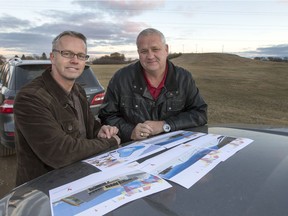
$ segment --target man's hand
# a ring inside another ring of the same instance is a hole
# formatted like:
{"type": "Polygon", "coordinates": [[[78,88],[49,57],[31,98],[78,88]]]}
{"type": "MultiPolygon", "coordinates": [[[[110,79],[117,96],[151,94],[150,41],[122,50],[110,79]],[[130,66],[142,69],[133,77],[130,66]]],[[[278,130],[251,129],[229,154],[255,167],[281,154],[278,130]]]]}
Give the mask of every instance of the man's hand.
{"type": "Polygon", "coordinates": [[[116,140],[119,148],[121,141],[121,140],[117,134],[119,130],[118,128],[114,126],[104,125],[100,128],[100,129],[97,136],[99,138],[105,138],[109,139],[113,137],[113,138],[117,139],[116,140]]]}
{"type": "Polygon", "coordinates": [[[163,121],[145,121],[144,124],[148,125],[151,129],[152,127],[152,134],[150,135],[156,135],[161,133],[164,132],[163,127],[163,126],[165,122],[163,121]]]}
{"type": "Polygon", "coordinates": [[[144,139],[152,135],[153,134],[153,130],[148,124],[142,123],[138,123],[134,129],[133,130],[131,135],[131,139],[134,140],[139,140],[144,139]]]}
{"type": "Polygon", "coordinates": [[[103,125],[100,129],[97,136],[99,138],[106,138],[110,139],[110,138],[118,133],[119,129],[116,127],[115,126],[103,125]]]}
{"type": "Polygon", "coordinates": [[[120,146],[121,142],[121,139],[117,136],[119,135],[113,135],[112,137],[116,139],[117,140],[118,148],[122,146],[120,146]]]}

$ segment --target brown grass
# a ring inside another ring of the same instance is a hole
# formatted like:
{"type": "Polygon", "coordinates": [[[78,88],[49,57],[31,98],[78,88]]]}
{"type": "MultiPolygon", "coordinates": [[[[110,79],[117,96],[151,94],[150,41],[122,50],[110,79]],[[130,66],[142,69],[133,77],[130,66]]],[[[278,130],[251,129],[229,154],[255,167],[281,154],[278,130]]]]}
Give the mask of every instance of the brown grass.
{"type": "MultiPolygon", "coordinates": [[[[262,62],[229,54],[209,53],[205,54],[185,54],[178,58],[171,60],[177,65],[187,69],[191,72],[199,89],[209,106],[208,110],[209,124],[218,124],[224,123],[235,124],[242,123],[281,126],[288,126],[288,63],[262,62]]],[[[126,65],[92,65],[93,68],[102,85],[106,88],[110,79],[117,70],[126,65]]]]}

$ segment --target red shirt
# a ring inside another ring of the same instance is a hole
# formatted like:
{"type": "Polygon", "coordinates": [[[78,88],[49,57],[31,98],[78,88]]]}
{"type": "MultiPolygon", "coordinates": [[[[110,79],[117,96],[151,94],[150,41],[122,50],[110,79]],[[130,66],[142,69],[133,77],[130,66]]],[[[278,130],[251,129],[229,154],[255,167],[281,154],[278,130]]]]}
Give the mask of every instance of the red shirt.
{"type": "Polygon", "coordinates": [[[163,79],[162,80],[158,86],[159,87],[153,87],[147,77],[145,71],[144,73],[144,77],[146,81],[147,85],[147,87],[150,93],[154,99],[155,100],[157,100],[158,97],[161,92],[161,91],[164,86],[164,85],[166,78],[168,70],[168,67],[166,66],[163,79]]]}

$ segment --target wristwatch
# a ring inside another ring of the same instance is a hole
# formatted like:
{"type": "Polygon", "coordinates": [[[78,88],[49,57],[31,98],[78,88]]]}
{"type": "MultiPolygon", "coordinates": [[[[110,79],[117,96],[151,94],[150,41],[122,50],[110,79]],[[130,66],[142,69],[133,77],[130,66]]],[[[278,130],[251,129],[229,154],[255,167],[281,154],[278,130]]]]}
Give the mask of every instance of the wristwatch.
{"type": "Polygon", "coordinates": [[[164,132],[167,132],[165,133],[170,132],[171,128],[170,125],[165,122],[164,123],[163,128],[164,132]]]}

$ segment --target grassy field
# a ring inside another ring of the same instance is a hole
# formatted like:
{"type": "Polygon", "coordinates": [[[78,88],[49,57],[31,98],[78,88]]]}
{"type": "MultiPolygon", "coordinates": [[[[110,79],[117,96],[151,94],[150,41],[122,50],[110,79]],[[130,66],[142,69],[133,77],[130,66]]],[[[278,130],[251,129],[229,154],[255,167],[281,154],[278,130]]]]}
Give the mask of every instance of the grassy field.
{"type": "MultiPolygon", "coordinates": [[[[209,107],[208,112],[209,124],[220,124],[224,123],[235,124],[243,123],[280,126],[288,126],[288,63],[263,62],[228,54],[206,53],[208,54],[185,54],[172,60],[177,65],[187,69],[192,73],[198,87],[209,107]]],[[[110,79],[117,70],[126,65],[92,65],[93,68],[102,85],[106,88],[110,79]]]]}

